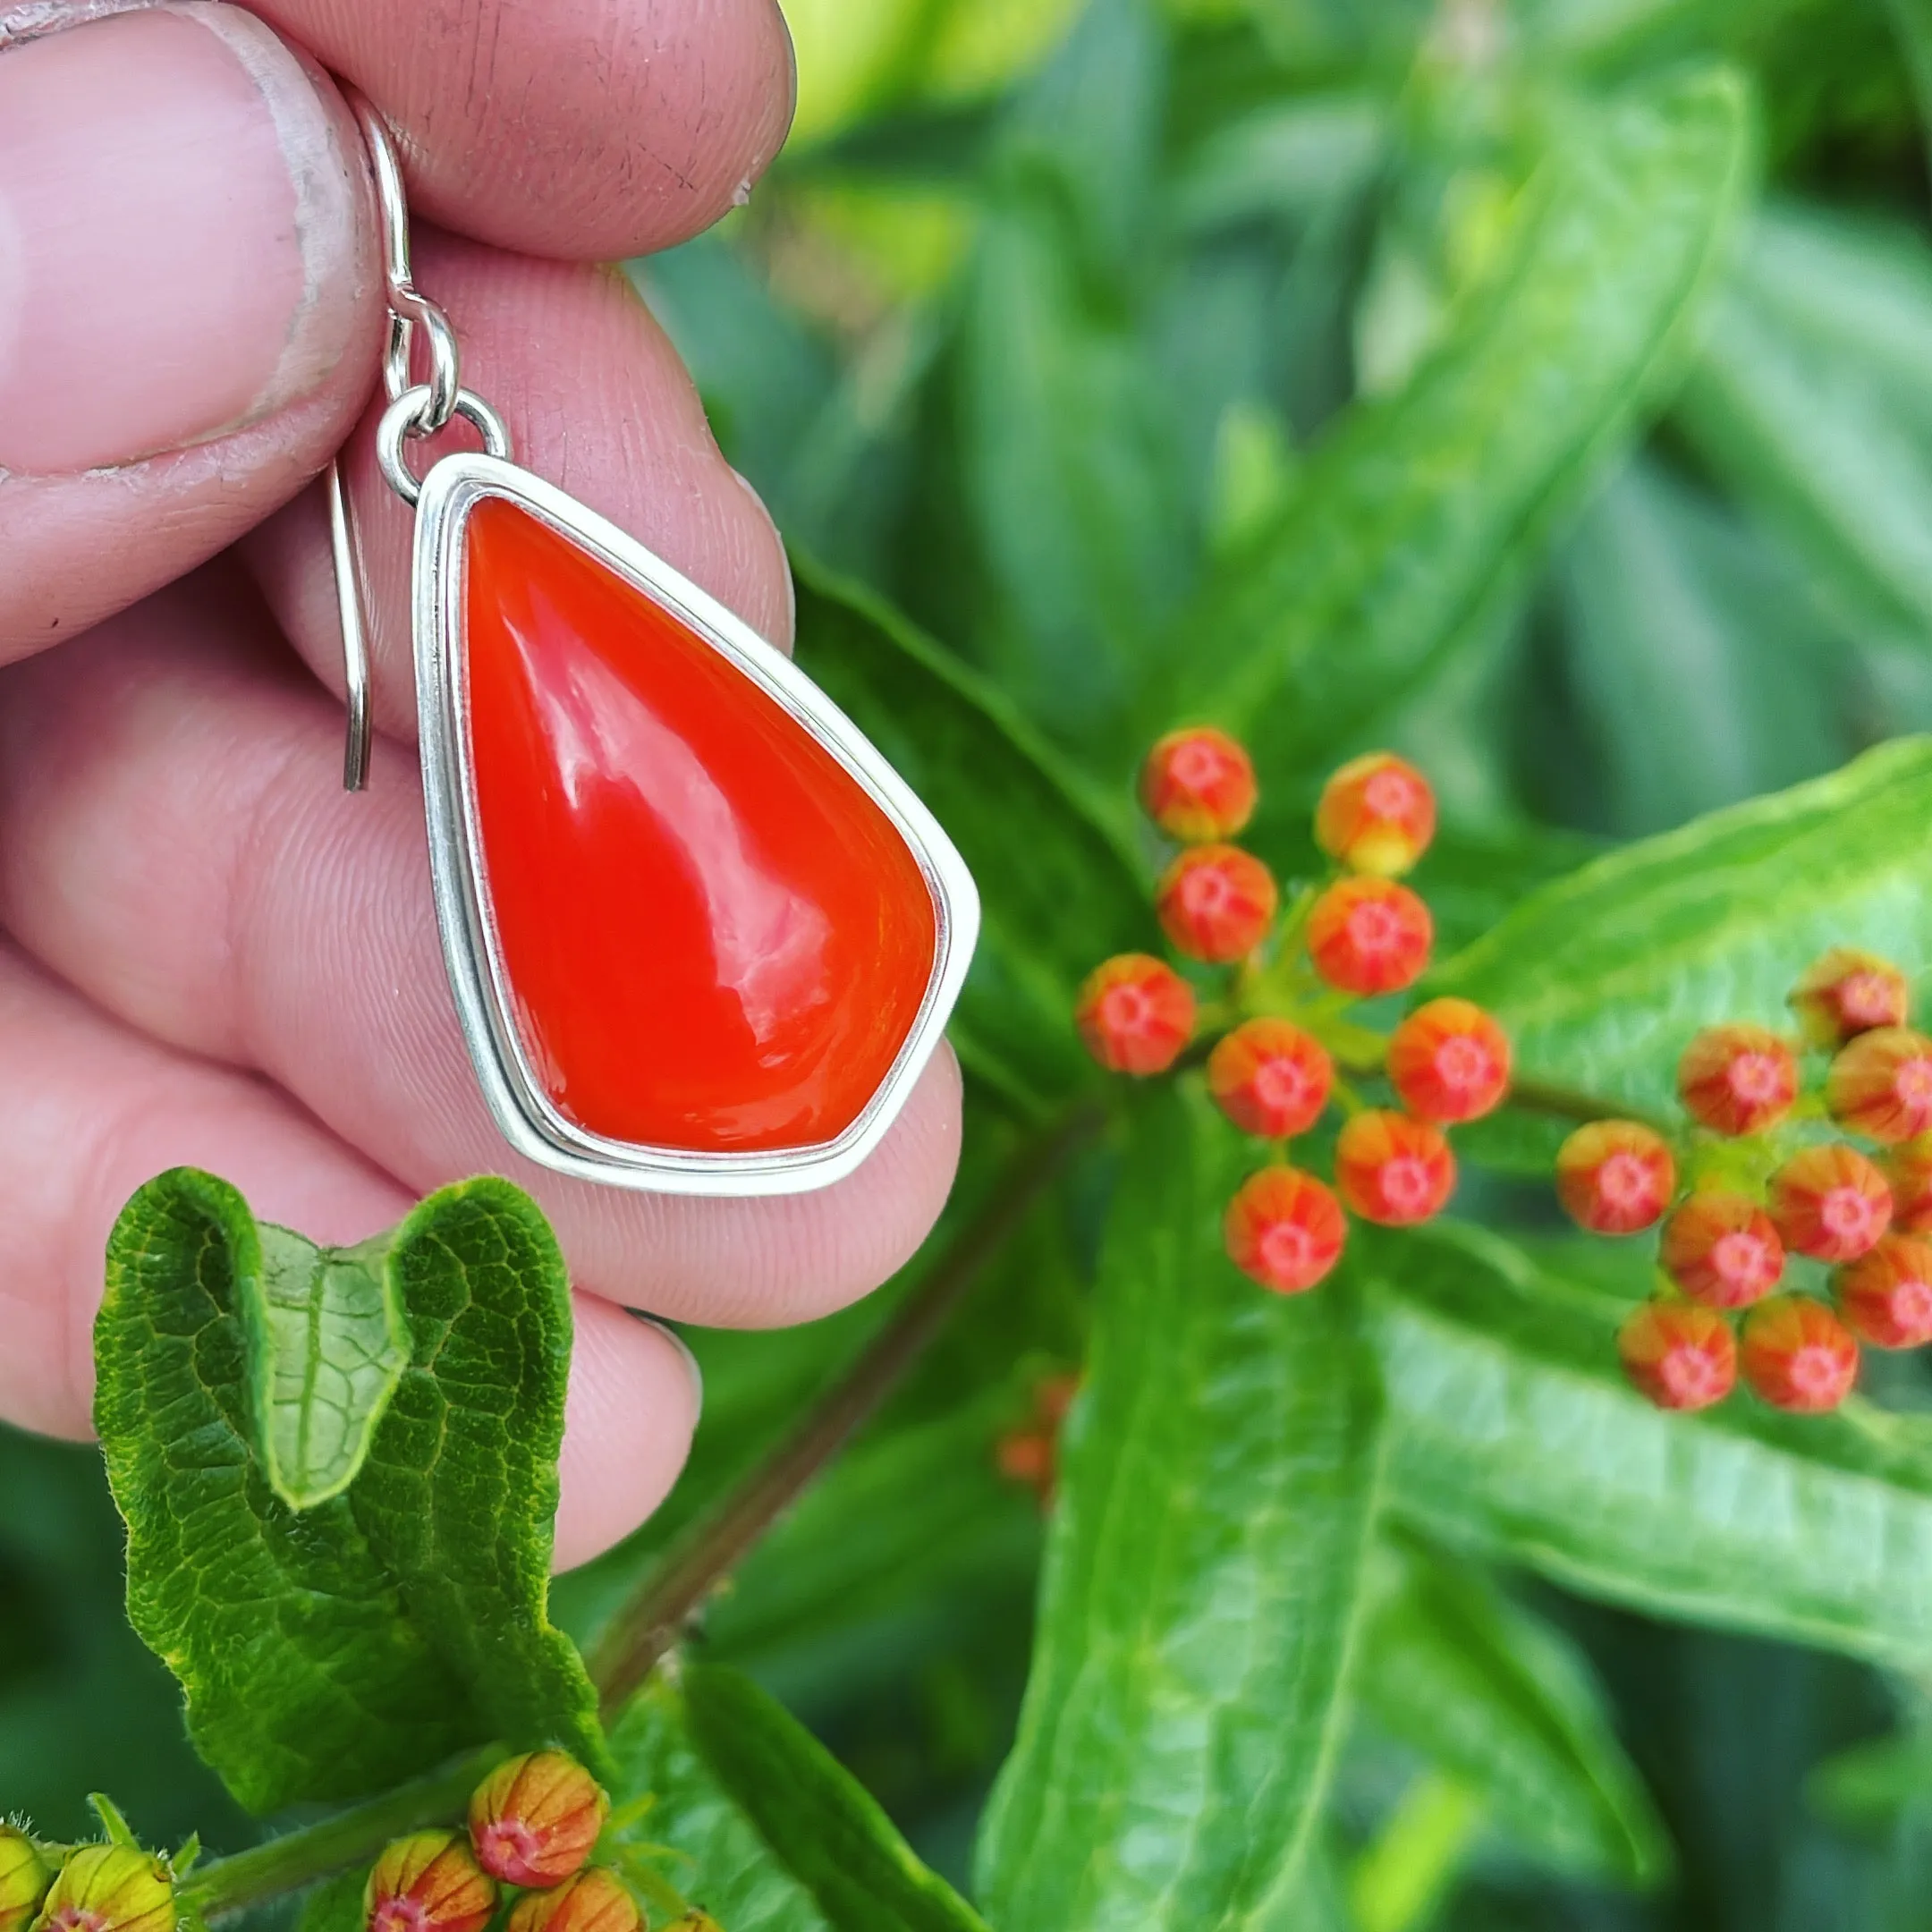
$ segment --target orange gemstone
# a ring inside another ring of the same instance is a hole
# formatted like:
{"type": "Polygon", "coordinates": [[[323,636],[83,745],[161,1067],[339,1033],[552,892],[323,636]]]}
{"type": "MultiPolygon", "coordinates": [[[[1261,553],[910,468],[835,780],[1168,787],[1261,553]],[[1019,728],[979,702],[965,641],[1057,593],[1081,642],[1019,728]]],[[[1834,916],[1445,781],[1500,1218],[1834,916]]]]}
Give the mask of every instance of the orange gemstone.
{"type": "Polygon", "coordinates": [[[652,599],[519,506],[492,497],[473,509],[465,538],[469,726],[482,886],[526,1059],[555,1107],[579,1127],[618,1141],[707,1153],[789,1149],[834,1140],[864,1111],[912,1030],[935,966],[937,923],[919,861],[889,818],[825,746],[721,652],[652,599]]]}

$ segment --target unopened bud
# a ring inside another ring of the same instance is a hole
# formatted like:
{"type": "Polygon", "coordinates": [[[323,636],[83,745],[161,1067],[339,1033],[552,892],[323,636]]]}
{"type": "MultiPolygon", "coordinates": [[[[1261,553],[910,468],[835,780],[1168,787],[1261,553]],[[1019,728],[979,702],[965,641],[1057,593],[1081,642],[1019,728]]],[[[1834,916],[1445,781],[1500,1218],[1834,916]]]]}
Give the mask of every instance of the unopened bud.
{"type": "Polygon", "coordinates": [[[1893,1228],[1899,1233],[1932,1235],[1932,1136],[1914,1140],[1893,1148],[1881,1163],[1893,1199],[1893,1228]]]}
{"type": "Polygon", "coordinates": [[[1932,1040],[1914,1030],[1896,1026],[1872,1030],[1852,1039],[1835,1058],[1826,1076],[1826,1104],[1833,1117],[1848,1129],[1889,1145],[1907,1141],[1932,1129],[1932,1040]]]}
{"type": "Polygon", "coordinates": [[[1390,1110],[1366,1110],[1347,1120],[1338,1137],[1335,1152],[1336,1187],[1348,1208],[1366,1220],[1390,1226],[1412,1225],[1431,1218],[1445,1206],[1456,1183],[1456,1163],[1445,1137],[1436,1126],[1390,1110]]]}
{"type": "Polygon", "coordinates": [[[1668,1207],[1676,1185],[1675,1162],[1670,1148],[1654,1130],[1635,1122],[1610,1120],[1590,1123],[1574,1131],[1564,1141],[1555,1160],[1558,1197],[1569,1216],[1588,1232],[1612,1236],[1636,1233],[1654,1225],[1668,1207]]]}
{"type": "Polygon", "coordinates": [[[1140,775],[1140,800],[1150,819],[1172,838],[1185,842],[1226,840],[1240,832],[1250,819],[1258,796],[1253,765],[1245,749],[1227,733],[1212,726],[1197,726],[1171,733],[1159,739],[1148,754],[1140,775]]]}
{"type": "Polygon", "coordinates": [[[1745,1136],[1758,1133],[1785,1116],[1795,1100],[1798,1088],[1797,1061],[1788,1043],[1767,1029],[1744,1022],[1702,1029],[1692,1039],[1680,1061],[1677,1087],[1685,1107],[1699,1123],[1726,1136],[1745,1136]]]}
{"type": "Polygon", "coordinates": [[[1744,1375],[1755,1393],[1773,1406],[1792,1412],[1818,1413],[1837,1408],[1853,1385],[1860,1355],[1855,1337],[1826,1306],[1805,1295],[1784,1295],[1760,1304],[1745,1321],[1741,1353],[1744,1375]]]}
{"type": "Polygon", "coordinates": [[[178,1909],[168,1868],[161,1859],[129,1844],[88,1844],[69,1854],[46,1894],[36,1932],[174,1932],[178,1909]]]}
{"type": "Polygon", "coordinates": [[[1243,1022],[1218,1041],[1208,1060],[1207,1076],[1211,1095],[1226,1116],[1243,1131],[1267,1139],[1281,1139],[1302,1133],[1316,1123],[1326,1104],[1333,1080],[1333,1065],[1327,1052],[1311,1035],[1285,1020],[1264,1016],[1243,1022]]]}
{"type": "Polygon", "coordinates": [[[553,1889],[531,1893],[518,1901],[509,1918],[507,1932],[640,1932],[643,1917],[629,1887],[614,1872],[594,1866],[553,1889]]]}
{"type": "Polygon", "coordinates": [[[1263,1169],[1242,1182],[1226,1209],[1223,1228],[1227,1255],[1241,1270],[1260,1284],[1278,1293],[1297,1293],[1313,1287],[1335,1267],[1346,1240],[1346,1221],[1333,1192],[1317,1178],[1299,1169],[1279,1165],[1263,1169]]]}
{"type": "Polygon", "coordinates": [[[498,1896],[496,1883],[477,1862],[466,1836],[452,1831],[424,1831],[394,1841],[378,1858],[364,1892],[367,1932],[481,1932],[496,1911],[498,1896]]]}
{"type": "Polygon", "coordinates": [[[1835,1274],[1833,1291],[1844,1322],[1862,1339],[1885,1350],[1913,1348],[1932,1341],[1932,1241],[1894,1233],[1885,1236],[1873,1250],[1835,1274]]]}
{"type": "Polygon", "coordinates": [[[1618,1352],[1626,1374],[1634,1386],[1657,1406],[1666,1411],[1687,1411],[1701,1410],[1723,1399],[1735,1384],[1736,1345],[1729,1326],[1709,1309],[1692,1303],[1650,1301],[1633,1310],[1618,1333],[1618,1352]]]}
{"type": "Polygon", "coordinates": [[[1843,947],[1831,949],[1805,971],[1789,998],[1809,1042],[1819,1047],[1836,1047],[1855,1036],[1879,1028],[1904,1026],[1909,1015],[1910,994],[1906,977],[1898,968],[1870,953],[1843,947]]]}
{"type": "Polygon", "coordinates": [[[1659,1263],[1688,1296],[1714,1309],[1736,1309],[1758,1301],[1773,1290],[1784,1272],[1784,1252],[1775,1224],[1765,1209],[1743,1195],[1716,1191],[1695,1192],[1673,1212],[1664,1227],[1659,1251],[1659,1263]]]}
{"type": "Polygon", "coordinates": [[[1152,955],[1134,953],[1110,958],[1090,974],[1080,990],[1075,1011],[1076,1024],[1083,1043],[1095,1059],[1110,1071],[1146,1077],[1166,1071],[1187,1046],[1195,1027],[1196,1002],[1192,989],[1168,964],[1152,955]]]}
{"type": "Polygon", "coordinates": [[[1390,880],[1370,877],[1352,877],[1337,881],[1322,894],[1310,911],[1307,931],[1308,952],[1317,972],[1328,985],[1360,996],[1371,996],[1402,989],[1414,982],[1427,967],[1434,938],[1433,920],[1427,906],[1411,889],[1390,880]]]}
{"type": "Polygon", "coordinates": [[[1407,1110],[1418,1118],[1445,1124],[1466,1122],[1489,1114],[1502,1102],[1510,1082],[1511,1050],[1507,1037],[1494,1017],[1474,1004],[1460,998],[1445,997],[1426,1002],[1398,1026],[1389,1042],[1386,1064],[1390,1080],[1407,1110]]]}
{"type": "Polygon", "coordinates": [[[1242,960],[1262,942],[1273,922],[1278,904],[1278,888],[1267,867],[1259,859],[1233,845],[1216,843],[1193,846],[1178,854],[1158,884],[1156,910],[1165,931],[1178,951],[1195,960],[1224,964],[1242,960]]]}
{"type": "Polygon", "coordinates": [[[528,1888],[551,1887],[577,1873],[591,1852],[608,1813],[608,1799],[589,1771],[564,1752],[550,1750],[513,1758],[496,1767],[473,1794],[467,1817],[472,1845],[482,1869],[504,1884],[528,1888]]]}
{"type": "Polygon", "coordinates": [[[1848,1145],[1834,1144],[1806,1148],[1784,1164],[1770,1182],[1770,1212],[1786,1248],[1793,1251],[1827,1262],[1847,1262],[1869,1250],[1885,1232],[1892,1216],[1893,1201],[1885,1177],[1869,1159],[1848,1145]]]}
{"type": "Polygon", "coordinates": [[[0,1824],[0,1932],[19,1932],[37,1916],[55,1874],[33,1840],[13,1826],[0,1824]]]}
{"type": "Polygon", "coordinates": [[[1326,784],[1318,806],[1315,832],[1320,849],[1355,872],[1389,877],[1400,876],[1411,869],[1430,843],[1436,826],[1436,800],[1428,780],[1411,765],[1390,753],[1377,751],[1355,758],[1338,769],[1326,784]]]}

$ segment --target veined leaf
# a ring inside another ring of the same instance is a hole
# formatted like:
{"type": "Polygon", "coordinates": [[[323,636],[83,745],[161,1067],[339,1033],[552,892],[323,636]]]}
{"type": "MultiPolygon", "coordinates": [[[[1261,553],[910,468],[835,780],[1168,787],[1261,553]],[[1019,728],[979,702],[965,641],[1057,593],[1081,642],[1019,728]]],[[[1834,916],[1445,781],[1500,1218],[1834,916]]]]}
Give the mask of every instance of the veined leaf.
{"type": "Polygon", "coordinates": [[[1372,1244],[1373,1330],[1389,1398],[1391,1496],[1395,1508],[1438,1537],[1510,1557],[1578,1591],[1650,1613],[1822,1646],[1919,1673],[1932,1667],[1932,1420],[1856,1406],[1833,1417],[1790,1418],[1737,1397],[1696,1416],[1660,1413],[1626,1385],[1618,1368],[1614,1335],[1629,1302],[1550,1275],[1506,1241],[1472,1228],[1446,1225],[1372,1244]]]}
{"type": "Polygon", "coordinates": [[[1186,647],[1167,715],[1211,716],[1248,737],[1263,769],[1292,770],[1380,710],[1447,651],[1505,587],[1552,517],[1660,392],[1726,233],[1745,172],[1746,117],[1740,83],[1721,72],[1649,86],[1587,112],[1530,187],[1512,243],[1496,274],[1469,299],[1437,350],[1395,397],[1352,410],[1314,457],[1282,520],[1223,564],[1184,625],[1186,647]]]}
{"type": "Polygon", "coordinates": [[[979,1861],[986,1911],[1002,1932],[1154,1932],[1165,1926],[1194,1932],[1288,1922],[1328,1781],[1358,1615],[1377,1481],[1379,1406],[1345,1287],[1292,1299],[1259,1292],[1225,1261],[1218,1224],[1248,1152],[1193,1084],[1153,1094],[1139,1109],[1105,1244],[1088,1384],[1065,1428],[1061,1496],[1049,1542],[1038,1638],[1017,1743],[986,1816],[979,1861]]]}

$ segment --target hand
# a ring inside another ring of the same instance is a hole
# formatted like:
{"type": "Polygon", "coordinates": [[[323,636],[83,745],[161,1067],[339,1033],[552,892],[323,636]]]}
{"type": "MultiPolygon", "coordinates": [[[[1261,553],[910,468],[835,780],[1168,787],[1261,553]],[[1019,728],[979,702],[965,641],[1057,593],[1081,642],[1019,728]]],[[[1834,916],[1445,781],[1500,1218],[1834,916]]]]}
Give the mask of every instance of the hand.
{"type": "Polygon", "coordinates": [[[921,1239],[950,1184],[959,1133],[957,1069],[940,1055],[880,1152],[844,1184],[798,1199],[725,1202],[607,1192],[532,1169],[509,1154],[483,1112],[453,1016],[435,930],[415,763],[405,587],[409,518],[375,473],[368,416],[383,326],[374,204],[358,134],[323,67],[356,81],[397,131],[417,216],[416,279],[458,326],[466,381],[505,413],[521,461],[622,524],[775,640],[790,635],[784,553],[762,506],[720,457],[686,373],[625,282],[592,264],[670,245],[714,221],[772,157],[790,115],[791,51],[774,0],[201,0],[115,11],[114,0],[0,0],[0,1414],[44,1432],[86,1434],[103,1241],[123,1200],[157,1171],[192,1163],[234,1181],[261,1216],[329,1241],[355,1241],[398,1219],[417,1193],[479,1169],[510,1174],[552,1215],[580,1290],[556,1555],[579,1563],[629,1530],[659,1502],[685,1455],[698,1397],[677,1345],[619,1305],[716,1325],[778,1324],[826,1310],[876,1285],[921,1239]],[[341,792],[340,647],[318,492],[291,498],[351,435],[350,481],[369,564],[378,736],[369,793],[341,792]]]}

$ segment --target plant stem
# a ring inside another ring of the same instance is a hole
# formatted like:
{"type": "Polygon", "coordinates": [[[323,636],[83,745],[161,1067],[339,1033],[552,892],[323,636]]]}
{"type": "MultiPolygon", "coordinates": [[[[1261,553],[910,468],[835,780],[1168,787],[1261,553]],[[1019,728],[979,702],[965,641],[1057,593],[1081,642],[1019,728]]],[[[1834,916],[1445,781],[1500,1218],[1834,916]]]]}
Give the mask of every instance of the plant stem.
{"type": "Polygon", "coordinates": [[[198,1868],[181,1885],[181,1903],[210,1919],[299,1889],[351,1866],[371,1861],[391,1840],[406,1833],[460,1818],[474,1787],[504,1752],[494,1745],[469,1754],[441,1769],[363,1804],[244,1852],[198,1868]]]}
{"type": "Polygon", "coordinates": [[[1511,1106],[1584,1123],[1611,1118],[1633,1121],[1652,1128],[1668,1139],[1677,1131],[1670,1123],[1643,1111],[1601,1099],[1577,1090],[1536,1081],[1516,1080],[1512,1083],[1508,1097],[1511,1106]]]}
{"type": "Polygon", "coordinates": [[[775,1452],[735,1490],[677,1540],[613,1618],[587,1661],[608,1716],[642,1683],[704,1601],[777,1517],[794,1502],[853,1432],[873,1415],[894,1385],[939,1332],[966,1291],[1072,1155],[1097,1133],[1106,1116],[1100,1101],[1086,1100],[1068,1109],[1012,1159],[980,1210],[956,1234],[890,1320],[775,1452]]]}

